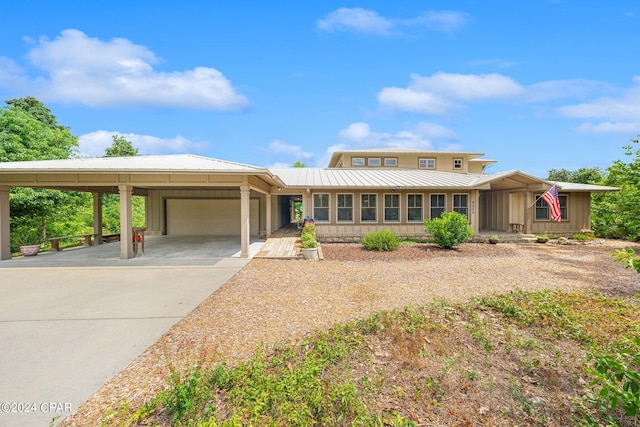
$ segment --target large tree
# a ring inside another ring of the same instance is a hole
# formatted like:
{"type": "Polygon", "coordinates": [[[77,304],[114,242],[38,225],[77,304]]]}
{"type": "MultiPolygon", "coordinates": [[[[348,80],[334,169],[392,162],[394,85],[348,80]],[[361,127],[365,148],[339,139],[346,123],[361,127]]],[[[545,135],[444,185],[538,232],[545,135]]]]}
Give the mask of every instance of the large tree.
{"type": "Polygon", "coordinates": [[[602,171],[598,168],[588,168],[584,167],[573,171],[562,168],[558,170],[554,169],[549,170],[548,175],[548,180],[552,181],[569,182],[587,184],[600,184],[604,177],[602,171]]]}
{"type": "MultiPolygon", "coordinates": [[[[55,117],[48,108],[35,98],[27,97],[6,101],[7,106],[0,108],[0,162],[61,159],[65,159],[75,155],[79,140],[69,132],[69,128],[59,125],[55,117]]],[[[40,228],[46,237],[47,225],[56,222],[68,223],[70,217],[67,209],[71,202],[82,203],[82,196],[52,190],[25,188],[13,188],[11,192],[10,205],[13,230],[21,227],[30,228],[40,228]]]]}
{"type": "Polygon", "coordinates": [[[614,161],[612,165],[607,168],[607,172],[602,184],[620,188],[620,191],[597,195],[593,195],[593,214],[592,227],[600,236],[622,238],[634,241],[640,241],[640,150],[637,146],[639,139],[633,139],[631,143],[623,148],[628,161],[618,160],[614,161]]]}

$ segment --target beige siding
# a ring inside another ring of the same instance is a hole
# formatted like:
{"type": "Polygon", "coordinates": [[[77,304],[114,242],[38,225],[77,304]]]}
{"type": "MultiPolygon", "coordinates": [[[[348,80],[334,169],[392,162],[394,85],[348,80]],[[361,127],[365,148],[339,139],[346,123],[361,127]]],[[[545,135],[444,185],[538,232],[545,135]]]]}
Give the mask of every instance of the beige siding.
{"type": "Polygon", "coordinates": [[[509,191],[480,191],[480,217],[481,219],[480,228],[482,230],[509,231],[509,191]]]}
{"type": "MultiPolygon", "coordinates": [[[[569,235],[580,232],[581,230],[590,229],[590,193],[562,193],[561,191],[560,195],[568,195],[567,206],[567,213],[568,219],[560,222],[552,221],[539,221],[535,220],[535,210],[531,213],[533,220],[532,233],[539,234],[546,232],[552,235],[569,235]]],[[[534,195],[537,198],[539,194],[534,195]]],[[[536,209],[532,207],[532,210],[536,209]]]]}
{"type": "Polygon", "coordinates": [[[382,229],[390,230],[404,237],[425,237],[424,226],[424,220],[430,217],[430,195],[435,194],[444,194],[446,199],[445,211],[453,211],[453,194],[464,194],[468,196],[467,200],[468,216],[470,220],[470,225],[474,231],[478,231],[478,224],[479,212],[477,208],[479,201],[478,191],[422,191],[403,191],[399,192],[383,191],[363,191],[346,190],[342,191],[320,191],[311,193],[309,198],[304,199],[305,211],[309,210],[309,216],[313,217],[313,194],[329,194],[329,222],[316,221],[318,237],[326,239],[355,238],[364,234],[382,229]],[[337,194],[353,194],[353,221],[337,222],[337,194]],[[384,194],[400,194],[400,221],[385,222],[384,217],[384,194]],[[361,221],[361,198],[362,194],[373,194],[377,195],[376,214],[376,222],[361,221]],[[407,218],[408,212],[408,194],[420,194],[423,198],[422,208],[423,212],[422,220],[409,222],[407,218]]]}
{"type": "Polygon", "coordinates": [[[419,159],[425,158],[436,159],[436,170],[448,172],[467,172],[482,173],[482,165],[477,165],[473,166],[473,172],[470,168],[470,164],[464,155],[429,153],[425,153],[424,155],[396,153],[364,154],[345,153],[343,159],[343,163],[339,166],[345,168],[359,167],[371,169],[375,169],[380,167],[369,166],[367,161],[371,158],[380,159],[383,166],[385,158],[393,158],[397,159],[397,168],[418,169],[419,159]],[[352,158],[364,158],[364,166],[352,166],[352,158]],[[453,162],[454,158],[458,158],[462,159],[462,169],[453,169],[453,162]]]}

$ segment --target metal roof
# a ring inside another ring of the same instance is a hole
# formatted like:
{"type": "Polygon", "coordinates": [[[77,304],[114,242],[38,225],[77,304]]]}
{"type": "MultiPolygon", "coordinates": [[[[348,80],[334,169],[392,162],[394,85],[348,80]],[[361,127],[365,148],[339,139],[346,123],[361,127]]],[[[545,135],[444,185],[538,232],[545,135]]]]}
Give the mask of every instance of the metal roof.
{"type": "Polygon", "coordinates": [[[85,158],[54,160],[46,160],[15,162],[0,162],[0,172],[8,171],[15,172],[69,172],[73,171],[96,172],[104,171],[109,172],[121,171],[126,172],[219,172],[232,173],[236,172],[243,173],[268,173],[267,169],[244,164],[188,154],[181,155],[168,155],[146,156],[85,158]]]}
{"type": "Polygon", "coordinates": [[[557,182],[555,183],[561,191],[574,192],[599,192],[614,191],[618,191],[621,189],[617,187],[603,186],[599,185],[585,184],[565,182],[557,182]]]}
{"type": "Polygon", "coordinates": [[[474,188],[517,175],[529,181],[545,183],[545,181],[517,171],[512,171],[490,174],[458,173],[416,169],[372,169],[330,168],[272,168],[271,172],[282,180],[287,187],[340,188],[360,188],[364,187],[375,188],[474,188]]]}

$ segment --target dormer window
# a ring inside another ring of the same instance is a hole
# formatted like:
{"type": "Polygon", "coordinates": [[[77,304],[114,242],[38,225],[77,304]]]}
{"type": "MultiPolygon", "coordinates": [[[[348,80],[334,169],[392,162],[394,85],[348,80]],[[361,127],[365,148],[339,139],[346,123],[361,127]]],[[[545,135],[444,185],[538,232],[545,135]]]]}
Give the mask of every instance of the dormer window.
{"type": "Polygon", "coordinates": [[[379,158],[368,158],[368,161],[367,159],[368,166],[381,166],[381,159],[379,158]]]}
{"type": "Polygon", "coordinates": [[[462,170],[463,168],[463,159],[459,158],[454,158],[453,161],[453,169],[456,170],[462,170]]]}
{"type": "Polygon", "coordinates": [[[365,164],[365,159],[363,158],[352,158],[351,161],[351,165],[354,166],[364,166],[365,164]]]}
{"type": "Polygon", "coordinates": [[[396,167],[397,165],[397,158],[385,158],[384,161],[384,166],[389,167],[396,167]]]}
{"type": "Polygon", "coordinates": [[[436,167],[436,159],[434,158],[423,158],[419,159],[419,168],[422,169],[435,169],[436,167]]]}

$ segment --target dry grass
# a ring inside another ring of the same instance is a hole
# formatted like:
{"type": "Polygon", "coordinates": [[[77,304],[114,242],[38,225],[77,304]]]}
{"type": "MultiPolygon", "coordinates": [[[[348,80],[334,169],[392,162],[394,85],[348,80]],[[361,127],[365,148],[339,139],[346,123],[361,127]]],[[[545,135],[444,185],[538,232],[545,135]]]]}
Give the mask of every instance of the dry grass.
{"type": "MultiPolygon", "coordinates": [[[[399,251],[391,253],[373,253],[362,250],[358,245],[324,244],[325,262],[273,260],[254,260],[151,347],[64,422],[63,426],[98,426],[108,410],[116,408],[125,400],[131,409],[138,407],[165,386],[171,369],[181,369],[198,361],[214,364],[224,360],[233,365],[252,356],[261,343],[295,343],[316,329],[327,330],[336,322],[345,322],[368,316],[379,310],[401,309],[406,306],[421,306],[441,297],[453,302],[467,301],[470,296],[506,292],[516,289],[532,291],[550,288],[569,291],[594,290],[613,296],[629,296],[640,291],[639,275],[612,261],[609,257],[619,242],[574,246],[536,245],[529,246],[468,244],[456,251],[445,251],[426,244],[402,245],[399,251]]],[[[423,337],[436,342],[433,355],[417,361],[402,355],[415,353],[414,342],[374,343],[381,362],[399,378],[407,364],[420,363],[421,369],[432,368],[439,372],[448,363],[445,349],[456,349],[461,356],[454,362],[469,365],[469,369],[494,385],[495,396],[476,396],[484,405],[458,406],[448,420],[487,420],[489,424],[504,392],[512,394],[514,387],[512,378],[494,378],[489,366],[512,362],[506,354],[475,355],[464,341],[448,342],[448,337],[459,340],[459,334],[450,334],[450,330],[437,332],[443,336],[423,337]]],[[[448,399],[473,398],[475,390],[472,372],[467,377],[461,369],[459,374],[448,376],[438,386],[458,393],[447,393],[448,399]]],[[[417,378],[406,378],[397,387],[389,389],[370,405],[398,407],[416,384],[417,378]]],[[[560,391],[572,386],[557,378],[531,377],[523,370],[516,379],[516,386],[527,398],[527,383],[531,381],[547,381],[560,391]]],[[[561,343],[557,353],[546,356],[551,363],[577,363],[565,355],[574,354],[570,343],[561,343]]],[[[437,412],[425,410],[422,403],[411,409],[419,420],[430,425],[439,425],[443,420],[431,419],[437,412]]],[[[558,411],[562,411],[564,402],[551,396],[537,396],[549,402],[559,403],[558,411]]],[[[523,332],[503,330],[502,334],[519,334],[523,332]]],[[[444,408],[449,402],[439,402],[444,408]]]]}

